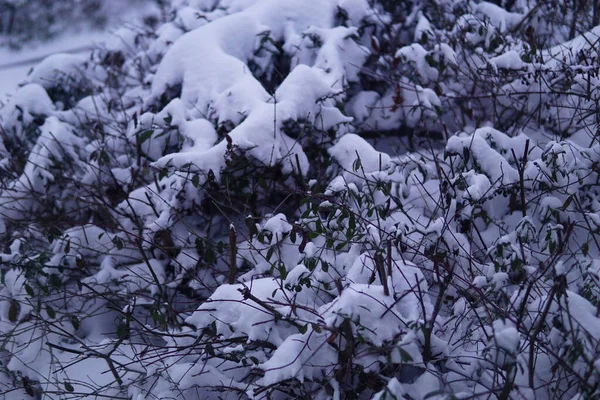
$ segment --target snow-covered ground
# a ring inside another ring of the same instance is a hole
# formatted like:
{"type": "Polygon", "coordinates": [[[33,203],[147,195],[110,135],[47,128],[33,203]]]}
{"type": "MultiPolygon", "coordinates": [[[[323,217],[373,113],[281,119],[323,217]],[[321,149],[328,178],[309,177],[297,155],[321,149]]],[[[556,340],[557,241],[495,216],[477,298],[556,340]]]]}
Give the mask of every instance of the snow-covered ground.
{"type": "Polygon", "coordinates": [[[124,2],[111,0],[104,6],[110,8],[108,14],[113,16],[110,23],[102,29],[83,29],[79,27],[75,30],[68,30],[46,42],[38,42],[28,43],[18,50],[13,50],[6,47],[0,47],[0,101],[4,102],[17,88],[19,84],[24,80],[31,69],[49,55],[60,53],[82,53],[107,39],[111,32],[123,25],[127,21],[133,21],[156,10],[156,5],[152,2],[124,2]]]}
{"type": "Polygon", "coordinates": [[[16,51],[6,48],[0,48],[0,99],[4,99],[16,90],[18,84],[24,80],[31,68],[48,56],[57,53],[66,53],[81,52],[86,50],[105,39],[107,35],[107,31],[97,31],[79,32],[67,32],[46,43],[38,43],[27,45],[16,51]]]}

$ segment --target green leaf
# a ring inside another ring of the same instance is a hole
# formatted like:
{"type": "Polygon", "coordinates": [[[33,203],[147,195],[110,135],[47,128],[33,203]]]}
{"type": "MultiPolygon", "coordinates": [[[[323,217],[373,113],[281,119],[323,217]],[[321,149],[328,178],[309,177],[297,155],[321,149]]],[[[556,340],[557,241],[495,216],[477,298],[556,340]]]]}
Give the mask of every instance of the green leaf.
{"type": "Polygon", "coordinates": [[[24,287],[26,292],[30,297],[34,297],[34,293],[35,294],[31,286],[27,284],[25,284],[24,287]]]}
{"type": "Polygon", "coordinates": [[[215,355],[215,352],[213,347],[209,342],[205,347],[206,352],[212,357],[216,356],[215,355]]]}
{"type": "Polygon", "coordinates": [[[117,331],[116,329],[117,337],[120,339],[125,339],[129,337],[129,329],[128,325],[123,323],[119,323],[117,326],[117,331]]]}
{"type": "Polygon", "coordinates": [[[273,245],[272,248],[271,246],[267,252],[266,257],[267,262],[268,260],[269,262],[274,252],[275,248],[273,245]]]}
{"type": "Polygon", "coordinates": [[[155,130],[147,130],[140,132],[137,136],[138,144],[141,144],[148,140],[153,135],[154,131],[155,130]]]}
{"type": "Polygon", "coordinates": [[[61,236],[61,232],[57,227],[51,226],[49,229],[47,237],[49,242],[52,243],[56,238],[61,236]]]}
{"type": "Polygon", "coordinates": [[[200,184],[199,176],[200,175],[196,174],[192,177],[191,181],[195,188],[198,188],[200,184]]]}
{"type": "Polygon", "coordinates": [[[361,167],[362,166],[360,158],[358,158],[354,161],[353,165],[353,169],[355,172],[359,170],[361,167]]]}
{"type": "Polygon", "coordinates": [[[252,236],[256,235],[258,233],[258,229],[254,220],[251,216],[249,216],[245,218],[245,223],[249,231],[249,234],[252,236]]]}
{"type": "Polygon", "coordinates": [[[31,397],[35,397],[35,391],[34,391],[28,378],[26,377],[22,377],[22,380],[23,388],[27,394],[31,397]]]}
{"type": "Polygon", "coordinates": [[[348,227],[353,230],[356,228],[356,222],[355,218],[353,214],[350,214],[349,217],[348,223],[348,227]]]}
{"type": "Polygon", "coordinates": [[[80,326],[80,322],[78,317],[74,315],[71,315],[70,317],[71,323],[75,331],[79,330],[80,326]]]}
{"type": "Polygon", "coordinates": [[[46,311],[50,319],[55,319],[56,317],[56,313],[54,309],[49,305],[46,305],[46,311]]]}
{"type": "Polygon", "coordinates": [[[10,322],[16,322],[20,312],[20,305],[18,301],[12,298],[8,312],[8,318],[10,322]]]}
{"type": "Polygon", "coordinates": [[[66,381],[64,384],[65,390],[70,393],[72,393],[74,391],[74,387],[68,382],[66,381]]]}
{"type": "Polygon", "coordinates": [[[308,329],[308,325],[299,325],[298,327],[298,331],[302,334],[305,334],[306,333],[308,329]]]}
{"type": "Polygon", "coordinates": [[[568,207],[573,200],[574,199],[574,195],[570,195],[565,201],[562,208],[566,211],[568,207]]]}
{"type": "Polygon", "coordinates": [[[159,134],[155,136],[155,139],[158,139],[168,134],[171,131],[168,129],[163,129],[163,131],[159,134]]]}
{"type": "Polygon", "coordinates": [[[52,274],[48,276],[48,285],[54,288],[60,288],[62,285],[62,280],[59,275],[55,274],[52,274]]]}
{"type": "Polygon", "coordinates": [[[469,161],[470,157],[470,149],[466,147],[464,147],[463,150],[463,158],[466,165],[469,161]]]}
{"type": "Polygon", "coordinates": [[[446,392],[443,390],[436,390],[426,394],[426,395],[422,398],[427,399],[435,397],[442,395],[445,395],[446,392]]]}
{"type": "Polygon", "coordinates": [[[282,263],[280,263],[277,269],[282,279],[284,280],[287,278],[287,274],[288,274],[284,264],[282,263]]]}
{"type": "Polygon", "coordinates": [[[113,236],[112,242],[116,247],[119,250],[123,249],[124,246],[122,241],[119,237],[115,236],[114,238],[113,236]]]}
{"type": "Polygon", "coordinates": [[[403,362],[412,362],[413,360],[412,356],[406,351],[404,349],[400,348],[398,348],[399,352],[400,352],[401,358],[403,362]]]}

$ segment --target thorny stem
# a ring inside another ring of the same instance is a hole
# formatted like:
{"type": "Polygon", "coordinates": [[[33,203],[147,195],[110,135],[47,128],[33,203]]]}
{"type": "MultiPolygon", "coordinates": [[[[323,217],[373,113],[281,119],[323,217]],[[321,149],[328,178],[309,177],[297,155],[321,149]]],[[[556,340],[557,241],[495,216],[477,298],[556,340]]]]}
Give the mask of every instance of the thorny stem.
{"type": "Polygon", "coordinates": [[[228,284],[234,284],[236,279],[237,271],[236,255],[237,249],[236,237],[237,237],[236,233],[235,228],[232,223],[229,229],[229,275],[228,284]]]}
{"type": "Polygon", "coordinates": [[[271,314],[277,319],[285,321],[289,323],[294,326],[300,330],[304,330],[305,326],[299,323],[294,320],[283,315],[273,307],[262,300],[253,295],[247,287],[238,290],[243,296],[245,300],[249,299],[261,306],[271,314]]]}
{"type": "Polygon", "coordinates": [[[527,211],[525,186],[524,181],[524,175],[529,149],[530,142],[528,138],[525,144],[524,154],[521,163],[519,163],[516,155],[514,149],[510,149],[517,168],[519,175],[520,192],[522,216],[526,218],[527,211]]]}

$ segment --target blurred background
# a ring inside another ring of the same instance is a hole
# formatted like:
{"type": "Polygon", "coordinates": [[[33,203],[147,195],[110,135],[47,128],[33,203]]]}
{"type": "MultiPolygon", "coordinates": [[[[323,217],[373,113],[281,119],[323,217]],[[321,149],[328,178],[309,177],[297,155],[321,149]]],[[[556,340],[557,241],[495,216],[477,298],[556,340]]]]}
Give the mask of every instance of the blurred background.
{"type": "Polygon", "coordinates": [[[47,56],[58,52],[65,53],[78,53],[89,49],[97,43],[103,41],[109,32],[124,24],[138,24],[151,23],[162,13],[166,12],[168,1],[163,0],[0,0],[0,102],[16,89],[18,83],[24,79],[31,68],[47,56]]]}

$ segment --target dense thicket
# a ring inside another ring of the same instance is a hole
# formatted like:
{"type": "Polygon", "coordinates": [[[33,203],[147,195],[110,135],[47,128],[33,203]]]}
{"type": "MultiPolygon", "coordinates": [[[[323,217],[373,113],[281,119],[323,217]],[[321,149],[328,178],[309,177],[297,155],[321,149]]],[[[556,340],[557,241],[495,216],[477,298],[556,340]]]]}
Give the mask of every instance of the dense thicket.
{"type": "Polygon", "coordinates": [[[122,29],[105,46],[85,56],[55,55],[42,62],[0,112],[0,338],[0,391],[15,398],[220,399],[224,398],[305,399],[595,398],[599,396],[600,295],[598,89],[599,8],[596,2],[503,0],[497,4],[476,1],[258,0],[176,0],[158,30],[151,26],[122,29]]]}

